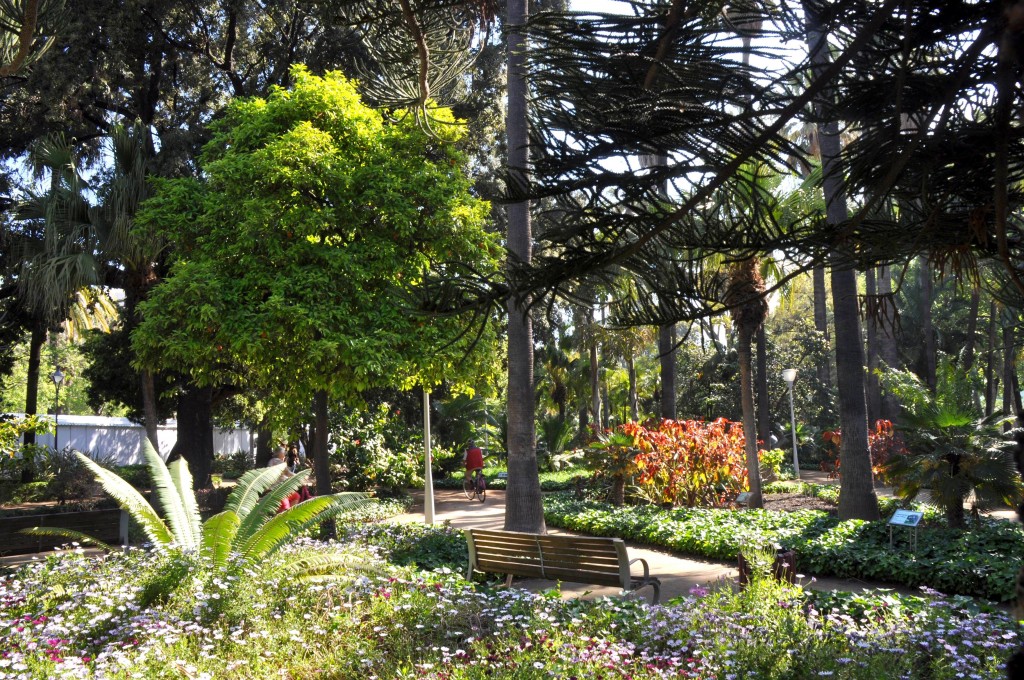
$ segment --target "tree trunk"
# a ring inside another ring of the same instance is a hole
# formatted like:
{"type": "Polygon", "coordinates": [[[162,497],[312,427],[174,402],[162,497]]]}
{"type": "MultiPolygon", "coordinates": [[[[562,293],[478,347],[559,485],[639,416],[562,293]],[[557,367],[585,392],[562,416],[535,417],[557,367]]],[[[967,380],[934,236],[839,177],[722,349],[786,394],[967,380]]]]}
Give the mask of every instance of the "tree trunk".
{"type": "Polygon", "coordinates": [[[629,385],[629,402],[630,414],[633,422],[639,422],[638,392],[637,391],[637,376],[634,359],[631,351],[627,351],[627,369],[629,385]]]}
{"type": "MultiPolygon", "coordinates": [[[[840,458],[842,473],[838,513],[841,519],[879,519],[879,511],[875,492],[868,447],[863,344],[860,330],[856,272],[851,268],[838,269],[833,266],[831,277],[839,410],[842,435],[840,458]]],[[[847,218],[846,200],[843,174],[840,159],[840,145],[838,121],[817,125],[823,168],[823,187],[827,210],[827,222],[837,230],[847,218]]],[[[829,65],[830,58],[820,20],[811,3],[804,3],[810,60],[817,74],[829,65]]],[[[838,254],[853,247],[840,241],[834,247],[838,254]]],[[[824,108],[819,101],[816,108],[820,114],[824,108]]]]}
{"type": "Polygon", "coordinates": [[[879,338],[880,332],[876,310],[877,299],[876,273],[874,268],[868,268],[865,275],[867,304],[868,313],[866,317],[867,363],[866,388],[867,410],[869,427],[881,417],[881,395],[878,371],[880,366],[879,347],[879,338]]]}
{"type": "Polygon", "coordinates": [[[963,353],[963,369],[968,372],[973,368],[975,361],[975,352],[978,321],[979,316],[980,286],[976,284],[972,286],[969,310],[968,325],[963,353]]]}
{"type": "MultiPolygon", "coordinates": [[[[333,493],[330,471],[330,465],[328,444],[329,424],[328,395],[325,390],[317,390],[313,397],[313,406],[314,428],[312,454],[317,496],[325,496],[333,493]]],[[[331,539],[336,537],[336,527],[332,519],[321,523],[320,534],[322,538],[331,539]]]]}
{"type": "Polygon", "coordinates": [[[139,372],[140,383],[144,412],[144,424],[147,437],[156,450],[158,447],[158,419],[155,387],[154,382],[153,373],[146,370],[139,372]]]}
{"type": "Polygon", "coordinates": [[[989,416],[994,413],[998,384],[998,380],[995,370],[995,358],[997,322],[999,311],[994,301],[990,305],[990,312],[987,342],[986,379],[985,402],[985,415],[989,416]]]}
{"type": "Polygon", "coordinates": [[[675,420],[676,416],[676,397],[675,358],[676,328],[675,324],[668,324],[659,327],[658,344],[660,359],[660,395],[661,399],[660,414],[662,418],[675,420]]]}
{"type": "Polygon", "coordinates": [[[765,328],[763,324],[756,330],[756,363],[757,369],[755,387],[757,415],[757,437],[759,441],[759,446],[768,449],[771,436],[771,421],[767,369],[767,345],[765,328]]]}
{"type": "Polygon", "coordinates": [[[752,374],[751,339],[750,334],[740,329],[738,335],[737,351],[741,380],[741,404],[747,466],[749,481],[750,497],[747,505],[751,508],[763,508],[763,498],[761,489],[755,417],[752,374]]]}
{"type": "Polygon", "coordinates": [[[934,394],[937,386],[936,372],[937,368],[937,355],[936,340],[932,321],[933,293],[932,278],[929,259],[922,257],[919,273],[919,279],[921,288],[922,320],[922,328],[924,355],[923,359],[924,380],[930,391],[934,394]]]}
{"type": "MultiPolygon", "coordinates": [[[[876,286],[880,297],[885,300],[885,304],[882,323],[878,330],[879,359],[888,367],[895,369],[899,367],[898,347],[896,341],[896,310],[892,302],[892,285],[890,268],[886,266],[878,268],[876,278],[876,286]]],[[[899,414],[900,406],[898,398],[890,392],[886,391],[881,394],[881,417],[891,421],[895,420],[899,414]]]]}
{"type": "MultiPolygon", "coordinates": [[[[535,439],[533,369],[533,342],[532,323],[525,300],[517,300],[513,294],[508,301],[508,475],[504,529],[536,533],[546,533],[536,456],[535,439]]],[[[509,182],[512,192],[528,183],[527,82],[525,25],[528,17],[528,0],[510,0],[507,4],[508,19],[507,24],[508,98],[506,127],[509,159],[509,182]]],[[[526,200],[508,204],[508,243],[511,254],[527,265],[532,259],[530,207],[526,200]]]]}
{"type": "MultiPolygon", "coordinates": [[[[812,272],[815,328],[825,340],[826,346],[830,346],[830,335],[828,323],[825,269],[821,267],[815,267],[812,272]]],[[[818,380],[826,392],[831,388],[830,362],[825,354],[821,359],[817,367],[818,380]]]]}
{"type": "MultiPolygon", "coordinates": [[[[47,328],[45,322],[37,320],[32,327],[30,342],[26,381],[26,392],[25,415],[34,415],[38,414],[38,392],[40,373],[42,348],[45,343],[47,335],[47,328]]],[[[35,432],[26,432],[24,436],[24,444],[35,444],[35,432]]]]}
{"type": "Polygon", "coordinates": [[[181,457],[186,460],[193,478],[193,488],[198,489],[209,488],[211,484],[211,471],[214,454],[211,406],[212,398],[212,387],[201,387],[188,383],[181,389],[177,401],[177,439],[168,460],[181,457]]]}
{"type": "Polygon", "coordinates": [[[624,503],[625,499],[625,477],[621,474],[617,474],[613,476],[612,482],[611,499],[611,504],[617,507],[621,507],[624,503]]]}
{"type": "Polygon", "coordinates": [[[1002,410],[1004,416],[1018,416],[1016,407],[1018,399],[1014,394],[1016,369],[1015,364],[1015,334],[1014,325],[1007,323],[1003,329],[1003,359],[1004,359],[1002,380],[1003,384],[1002,410]]]}
{"type": "MultiPolygon", "coordinates": [[[[591,401],[591,410],[593,418],[593,426],[596,432],[600,432],[603,428],[602,409],[599,374],[599,352],[596,339],[592,339],[589,351],[590,359],[590,379],[591,401]]],[[[595,322],[593,311],[590,311],[590,320],[592,327],[595,322]]]]}
{"type": "Polygon", "coordinates": [[[256,468],[261,468],[266,466],[270,459],[272,454],[272,439],[273,433],[266,418],[257,426],[256,449],[254,462],[256,468]]]}

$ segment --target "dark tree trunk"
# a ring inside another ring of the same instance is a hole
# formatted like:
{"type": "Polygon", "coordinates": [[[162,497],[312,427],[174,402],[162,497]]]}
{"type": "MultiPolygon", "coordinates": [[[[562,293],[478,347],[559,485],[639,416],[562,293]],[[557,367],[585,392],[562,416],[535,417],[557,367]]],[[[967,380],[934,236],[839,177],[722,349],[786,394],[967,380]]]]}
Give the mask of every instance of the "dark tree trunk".
{"type": "MultiPolygon", "coordinates": [[[[329,424],[328,395],[325,390],[319,390],[314,393],[313,400],[313,406],[314,428],[312,454],[317,496],[325,496],[333,493],[330,471],[330,465],[328,445],[329,424]]],[[[321,524],[320,532],[321,538],[332,539],[336,537],[335,522],[331,519],[321,524]]]]}
{"type": "Polygon", "coordinates": [[[1007,324],[1003,329],[1003,359],[1004,359],[1002,380],[1003,384],[1002,410],[1004,416],[1016,416],[1019,396],[1014,394],[1016,382],[1015,353],[1015,330],[1013,324],[1007,324]]]}
{"type": "Polygon", "coordinates": [[[149,371],[144,370],[139,373],[140,383],[144,412],[144,424],[147,437],[150,441],[154,448],[158,448],[158,425],[157,402],[153,373],[149,371]]]}
{"type": "Polygon", "coordinates": [[[752,373],[751,338],[749,333],[741,329],[738,334],[737,353],[741,379],[741,403],[747,465],[749,481],[750,495],[747,506],[751,508],[763,508],[763,498],[761,488],[759,469],[759,461],[757,452],[752,373]]]}
{"type": "Polygon", "coordinates": [[[631,351],[626,355],[629,390],[629,405],[631,418],[635,422],[639,422],[639,412],[637,386],[637,376],[634,359],[631,351]]]}
{"type": "MultiPolygon", "coordinates": [[[[833,267],[831,277],[839,410],[842,435],[840,458],[842,473],[838,513],[841,519],[879,519],[879,511],[875,492],[868,448],[863,343],[860,330],[856,272],[852,268],[833,267]]],[[[841,162],[838,121],[817,125],[823,168],[823,187],[827,210],[827,222],[836,229],[847,219],[846,200],[841,162]]],[[[811,3],[804,3],[810,60],[817,73],[828,66],[830,58],[820,20],[811,3]]],[[[843,256],[853,246],[841,242],[833,246],[838,255],[843,256]]],[[[819,104],[816,108],[819,112],[824,108],[819,104]]]]}
{"type": "MultiPolygon", "coordinates": [[[[512,296],[508,301],[508,477],[504,529],[536,533],[546,533],[535,446],[533,367],[533,339],[532,324],[525,302],[512,296]]],[[[509,184],[513,192],[527,184],[529,162],[527,124],[527,82],[525,25],[528,17],[528,0],[510,0],[507,4],[508,103],[506,124],[509,160],[509,184]]],[[[523,200],[508,205],[508,244],[512,255],[524,263],[530,263],[532,256],[530,204],[523,200]]]]}
{"type": "MultiPolygon", "coordinates": [[[[599,352],[596,338],[592,338],[589,351],[590,361],[590,379],[591,401],[591,409],[593,420],[593,424],[595,431],[600,432],[604,424],[602,417],[602,407],[599,374],[599,352]]],[[[590,322],[592,326],[596,322],[592,310],[590,313],[590,322]]]]}
{"type": "Polygon", "coordinates": [[[998,380],[995,369],[995,356],[997,337],[997,321],[999,313],[996,303],[992,302],[990,306],[990,312],[987,342],[986,379],[985,402],[985,413],[987,417],[994,413],[998,389],[998,380]]]}
{"type": "Polygon", "coordinates": [[[676,329],[675,324],[668,324],[659,327],[658,344],[660,359],[660,414],[662,418],[675,420],[676,416],[676,394],[675,357],[676,329]]]}
{"type": "MultiPolygon", "coordinates": [[[[878,330],[879,358],[886,366],[894,369],[899,368],[898,349],[896,339],[896,310],[892,302],[892,285],[890,268],[887,266],[878,268],[876,279],[877,292],[886,301],[883,309],[882,322],[878,330]]],[[[900,406],[898,398],[890,392],[884,391],[881,398],[881,417],[891,421],[896,419],[899,414],[900,406]]]]}
{"type": "Polygon", "coordinates": [[[880,331],[875,306],[877,302],[877,296],[876,273],[874,268],[868,268],[865,275],[867,304],[868,313],[866,319],[867,361],[866,390],[868,420],[869,426],[877,421],[881,416],[881,392],[878,371],[880,366],[879,347],[879,339],[880,331]]]}
{"type": "Polygon", "coordinates": [[[211,484],[211,471],[214,454],[211,406],[212,400],[212,387],[201,387],[187,383],[180,392],[177,401],[177,440],[168,459],[181,457],[186,460],[193,478],[194,489],[210,488],[211,484]]]}
{"type": "Polygon", "coordinates": [[[937,355],[936,340],[932,321],[933,293],[932,276],[929,259],[921,257],[921,265],[919,273],[919,278],[921,289],[923,347],[924,351],[923,361],[924,379],[926,384],[931,392],[935,392],[937,384],[936,372],[937,368],[937,355]]]}
{"type": "MultiPolygon", "coordinates": [[[[821,267],[813,268],[813,291],[815,328],[824,338],[827,346],[830,346],[830,333],[828,324],[825,268],[821,267]]],[[[830,364],[825,354],[821,359],[817,367],[818,379],[826,393],[831,387],[830,364]]]]}
{"type": "Polygon", "coordinates": [[[620,508],[624,503],[625,499],[625,477],[621,474],[613,475],[611,494],[611,504],[620,508]]]}
{"type": "Polygon", "coordinates": [[[978,321],[979,316],[980,288],[978,285],[973,285],[971,293],[968,322],[968,327],[966,333],[965,344],[963,352],[963,369],[968,372],[973,368],[975,361],[975,352],[978,321]]]}
{"type": "Polygon", "coordinates": [[[771,420],[767,370],[767,343],[765,329],[763,323],[758,329],[755,336],[756,340],[756,363],[757,369],[755,387],[755,400],[757,411],[757,437],[762,448],[768,449],[771,436],[771,420]]]}
{"type": "MultiPolygon", "coordinates": [[[[42,347],[45,343],[47,335],[47,328],[45,322],[37,321],[33,324],[30,339],[26,384],[26,392],[25,415],[38,415],[38,392],[40,373],[42,347]]],[[[35,432],[25,432],[24,439],[25,444],[35,444],[35,432]]]]}
{"type": "Polygon", "coordinates": [[[272,431],[267,420],[265,418],[257,427],[255,461],[255,467],[260,468],[265,467],[269,461],[271,457],[273,449],[272,442],[272,431]]]}

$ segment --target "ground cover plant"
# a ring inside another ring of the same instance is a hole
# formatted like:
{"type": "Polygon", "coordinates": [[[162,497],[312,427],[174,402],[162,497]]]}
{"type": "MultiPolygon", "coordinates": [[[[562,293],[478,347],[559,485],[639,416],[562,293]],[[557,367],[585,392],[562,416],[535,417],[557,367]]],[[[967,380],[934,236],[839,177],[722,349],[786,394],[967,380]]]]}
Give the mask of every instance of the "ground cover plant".
{"type": "Polygon", "coordinates": [[[601,503],[575,500],[567,495],[552,495],[545,498],[545,518],[548,525],[601,536],[615,536],[717,560],[735,561],[740,551],[754,544],[777,543],[796,551],[798,570],[808,574],[866,579],[913,586],[927,585],[943,592],[977,596],[1001,602],[1013,599],[1018,565],[1012,557],[1024,552],[1024,528],[1017,524],[981,518],[967,532],[938,525],[919,528],[917,551],[911,554],[906,534],[896,533],[896,549],[890,547],[886,521],[840,520],[829,513],[810,510],[782,513],[760,510],[731,510],[688,508],[667,510],[651,506],[616,507],[601,503]]]}
{"type": "Polygon", "coordinates": [[[272,574],[293,561],[328,552],[352,565],[330,579],[236,580],[209,564],[190,574],[168,598],[146,601],[147,585],[176,571],[188,557],[137,550],[94,557],[75,552],[34,562],[0,583],[0,678],[89,677],[120,678],[354,677],[375,678],[722,678],[995,679],[1018,638],[1017,627],[1005,613],[990,611],[964,599],[900,597],[887,593],[852,596],[812,594],[757,576],[745,592],[693,590],[690,595],[664,606],[651,606],[641,599],[562,600],[553,593],[540,594],[468,583],[457,573],[455,558],[431,573],[389,563],[394,547],[430,543],[455,547],[461,534],[448,528],[352,526],[344,544],[303,540],[272,556],[266,571],[272,574]]]}

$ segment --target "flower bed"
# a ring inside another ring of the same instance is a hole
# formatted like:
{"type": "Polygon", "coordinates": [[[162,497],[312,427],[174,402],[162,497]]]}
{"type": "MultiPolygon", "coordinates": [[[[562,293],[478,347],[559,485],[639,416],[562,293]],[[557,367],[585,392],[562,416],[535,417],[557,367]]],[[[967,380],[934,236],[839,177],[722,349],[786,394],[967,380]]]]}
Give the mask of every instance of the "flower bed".
{"type": "Polygon", "coordinates": [[[870,522],[855,520],[842,522],[826,513],[808,510],[786,513],[751,510],[738,511],[699,509],[664,510],[650,506],[616,508],[605,504],[573,500],[564,494],[545,498],[545,518],[549,525],[601,536],[616,536],[699,556],[733,562],[744,545],[774,542],[796,550],[798,570],[805,573],[897,583],[914,587],[925,585],[944,592],[978,596],[1001,602],[1015,598],[1014,586],[1019,564],[1016,557],[1024,553],[1024,529],[1019,524],[983,519],[966,532],[942,527],[919,528],[918,551],[912,556],[906,544],[907,534],[897,533],[898,549],[890,549],[886,521],[870,522]]]}
{"type": "Polygon", "coordinates": [[[329,677],[400,678],[553,678],[805,678],[830,676],[865,680],[974,678],[992,680],[1003,677],[1002,664],[1019,639],[1015,623],[1005,614],[985,610],[965,601],[880,595],[816,595],[759,580],[743,593],[694,591],[690,596],[658,608],[639,600],[564,600],[548,595],[470,585],[448,569],[431,573],[399,569],[380,560],[400,544],[407,549],[422,541],[453,544],[460,536],[450,530],[383,527],[362,535],[354,530],[347,545],[305,542],[273,558],[284,562],[312,552],[336,551],[351,556],[353,567],[333,581],[293,581],[239,580],[199,568],[186,557],[133,551],[97,559],[73,554],[30,565],[0,584],[0,679],[66,677],[142,678],[329,677]],[[145,602],[153,584],[172,572],[183,584],[173,597],[145,602]]]}

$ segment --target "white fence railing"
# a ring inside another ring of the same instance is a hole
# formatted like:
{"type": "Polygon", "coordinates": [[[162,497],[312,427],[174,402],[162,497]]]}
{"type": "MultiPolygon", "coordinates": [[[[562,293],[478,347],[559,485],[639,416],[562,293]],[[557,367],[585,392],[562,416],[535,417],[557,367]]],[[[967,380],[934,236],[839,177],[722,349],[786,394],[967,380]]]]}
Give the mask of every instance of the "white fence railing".
{"type": "MultiPolygon", "coordinates": [[[[144,427],[125,418],[90,416],[60,415],[57,424],[57,445],[62,449],[67,447],[99,457],[112,458],[120,465],[145,463],[142,453],[142,443],[146,435],[144,427]]],[[[252,434],[246,429],[214,429],[213,436],[214,454],[229,454],[241,450],[250,452],[254,444],[252,434]]],[[[158,448],[161,455],[166,458],[176,442],[177,435],[176,421],[171,420],[158,426],[158,448]]],[[[55,442],[52,433],[35,437],[37,444],[53,447],[55,442]]],[[[55,416],[39,414],[39,418],[53,420],[55,416]]]]}

